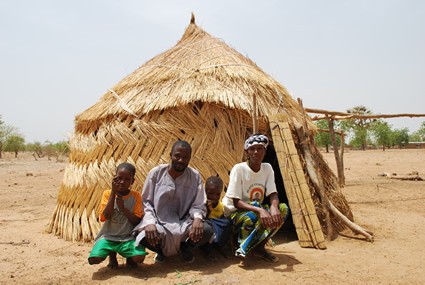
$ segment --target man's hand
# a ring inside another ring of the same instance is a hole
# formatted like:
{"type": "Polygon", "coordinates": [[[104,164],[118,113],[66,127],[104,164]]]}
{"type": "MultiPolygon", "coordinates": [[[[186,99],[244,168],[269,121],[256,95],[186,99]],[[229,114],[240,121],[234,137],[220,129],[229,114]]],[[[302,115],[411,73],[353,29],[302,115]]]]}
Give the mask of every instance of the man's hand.
{"type": "Polygon", "coordinates": [[[156,227],[155,224],[148,224],[150,225],[146,225],[144,229],[145,231],[145,237],[148,243],[149,243],[153,246],[155,246],[159,243],[161,239],[156,227]]]}
{"type": "Polygon", "coordinates": [[[189,238],[195,243],[201,240],[203,235],[203,221],[199,218],[195,218],[192,224],[192,226],[191,230],[189,234],[189,238]]]}

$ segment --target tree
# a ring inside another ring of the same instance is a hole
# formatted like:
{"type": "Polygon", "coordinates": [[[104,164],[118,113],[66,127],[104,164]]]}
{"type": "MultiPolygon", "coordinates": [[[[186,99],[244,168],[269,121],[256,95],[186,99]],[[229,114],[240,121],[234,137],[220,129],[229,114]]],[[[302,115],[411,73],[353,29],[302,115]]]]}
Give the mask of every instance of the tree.
{"type": "Polygon", "coordinates": [[[356,148],[360,148],[363,150],[365,150],[367,146],[367,143],[369,139],[367,129],[361,128],[354,128],[353,131],[353,136],[351,140],[350,141],[350,145],[356,148]]]}
{"type": "Polygon", "coordinates": [[[69,142],[65,141],[60,141],[56,143],[46,140],[43,145],[39,142],[30,143],[26,144],[26,150],[32,152],[35,159],[47,156],[49,161],[50,159],[51,161],[51,157],[55,157],[56,161],[60,161],[62,158],[62,156],[67,156],[70,150],[69,146],[69,142]]]}
{"type": "Polygon", "coordinates": [[[69,142],[65,141],[60,141],[54,144],[54,148],[56,149],[59,154],[59,156],[63,155],[67,155],[69,152],[70,151],[69,142]]]}
{"type": "Polygon", "coordinates": [[[19,150],[20,151],[26,150],[25,149],[25,139],[22,135],[16,134],[12,134],[14,135],[10,135],[7,139],[4,146],[5,151],[10,151],[15,153],[15,158],[17,158],[19,150]]]}
{"type": "Polygon", "coordinates": [[[3,131],[4,123],[2,120],[1,114],[0,116],[0,160],[2,157],[2,152],[4,140],[3,141],[3,137],[4,129],[3,131]]]}
{"type": "Polygon", "coordinates": [[[43,154],[47,155],[49,161],[50,160],[52,156],[56,156],[56,152],[53,143],[47,140],[44,142],[43,149],[43,154]]]}
{"type": "Polygon", "coordinates": [[[381,119],[380,119],[373,123],[370,129],[376,140],[377,144],[382,146],[383,151],[385,151],[385,146],[390,146],[392,137],[391,135],[392,133],[391,126],[386,122],[381,119]]]}
{"type": "Polygon", "coordinates": [[[49,141],[45,141],[45,143],[43,147],[43,153],[47,155],[49,161],[52,156],[55,157],[56,161],[60,161],[62,156],[67,155],[69,152],[69,143],[65,141],[61,141],[56,143],[53,143],[49,141]]]}
{"type": "Polygon", "coordinates": [[[0,160],[2,157],[2,153],[6,142],[11,135],[17,134],[17,128],[7,124],[2,121],[0,115],[0,160]]]}
{"type": "MultiPolygon", "coordinates": [[[[316,144],[321,147],[325,147],[327,154],[329,151],[329,146],[332,144],[331,135],[329,132],[320,132],[320,131],[316,134],[314,139],[316,144]]],[[[318,128],[324,130],[329,130],[329,124],[327,120],[319,120],[315,122],[315,123],[318,128]]],[[[338,136],[336,137],[337,145],[341,146],[341,138],[338,136]]],[[[334,123],[337,128],[339,127],[340,123],[339,121],[335,121],[334,123]]]]}
{"type": "Polygon", "coordinates": [[[400,129],[395,129],[392,134],[393,143],[399,146],[399,148],[402,148],[402,146],[407,145],[409,141],[409,132],[408,128],[404,128],[400,129]]]}
{"type": "MultiPolygon", "coordinates": [[[[329,153],[329,146],[331,143],[331,138],[329,133],[325,132],[317,132],[314,139],[317,145],[321,147],[325,147],[326,151],[326,153],[329,153]]],[[[327,130],[329,129],[328,122],[327,120],[319,120],[315,122],[316,126],[320,129],[327,130]]]]}
{"type": "Polygon", "coordinates": [[[409,142],[421,142],[423,141],[421,136],[418,134],[416,133],[418,132],[413,132],[413,133],[409,135],[409,142]]]}
{"type": "Polygon", "coordinates": [[[417,131],[413,132],[411,136],[410,137],[410,141],[421,142],[421,141],[425,141],[425,121],[423,122],[422,122],[420,127],[417,131]]]}
{"type": "MultiPolygon", "coordinates": [[[[368,130],[371,126],[377,119],[354,118],[349,120],[341,122],[341,126],[346,132],[350,132],[354,135],[350,143],[356,146],[360,147],[364,150],[366,149],[368,140],[369,140],[369,135],[368,130]]],[[[355,114],[360,115],[373,115],[372,111],[366,107],[361,105],[362,106],[357,106],[347,110],[347,113],[355,114]]]]}
{"type": "Polygon", "coordinates": [[[38,158],[41,158],[43,154],[42,146],[40,142],[36,141],[37,142],[31,143],[26,144],[26,150],[32,152],[35,159],[36,161],[38,156],[38,158]]]}

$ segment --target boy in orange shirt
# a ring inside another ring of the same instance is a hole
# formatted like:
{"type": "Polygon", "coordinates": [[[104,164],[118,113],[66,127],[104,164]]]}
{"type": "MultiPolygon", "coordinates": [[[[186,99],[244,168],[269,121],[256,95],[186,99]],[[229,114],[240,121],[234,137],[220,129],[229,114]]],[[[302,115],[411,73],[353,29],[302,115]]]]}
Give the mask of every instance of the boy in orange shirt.
{"type": "Polygon", "coordinates": [[[127,267],[137,267],[137,264],[143,262],[146,254],[144,246],[135,247],[135,240],[131,233],[136,225],[140,222],[143,214],[142,209],[142,199],[140,193],[129,189],[134,182],[135,168],[131,163],[122,163],[117,167],[115,176],[112,181],[112,189],[104,191],[99,211],[100,221],[104,222],[101,229],[96,238],[96,241],[88,259],[89,264],[98,264],[105,260],[107,256],[111,257],[108,266],[113,269],[118,268],[118,263],[116,255],[118,253],[127,259],[127,267]]]}

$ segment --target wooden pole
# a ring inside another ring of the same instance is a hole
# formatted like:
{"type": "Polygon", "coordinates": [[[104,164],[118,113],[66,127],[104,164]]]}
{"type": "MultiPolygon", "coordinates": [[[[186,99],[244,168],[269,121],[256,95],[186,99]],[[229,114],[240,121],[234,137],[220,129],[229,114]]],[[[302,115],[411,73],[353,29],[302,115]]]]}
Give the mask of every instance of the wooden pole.
{"type": "Polygon", "coordinates": [[[345,225],[350,228],[350,229],[353,233],[363,235],[366,239],[367,241],[372,242],[374,241],[374,234],[371,232],[364,229],[360,226],[351,221],[345,216],[329,201],[330,212],[335,216],[340,219],[341,222],[345,225]]]}
{"type": "Polygon", "coordinates": [[[257,120],[257,104],[256,95],[254,92],[253,99],[253,134],[254,134],[258,133],[257,120]]]}
{"type": "Polygon", "coordinates": [[[297,101],[302,111],[303,117],[303,123],[305,131],[307,135],[307,138],[309,138],[309,132],[307,122],[307,115],[303,106],[302,100],[299,98],[297,98],[297,101]]]}
{"type": "Polygon", "coordinates": [[[342,130],[340,134],[341,140],[341,156],[340,156],[342,172],[342,181],[343,185],[345,185],[345,181],[344,164],[344,158],[343,160],[344,153],[345,137],[344,131],[343,133],[342,130]]]}
{"type": "Polygon", "coordinates": [[[325,115],[323,116],[315,116],[310,119],[314,121],[326,119],[327,116],[331,115],[334,120],[345,120],[357,118],[360,119],[372,119],[387,118],[410,117],[410,118],[417,117],[425,117],[425,114],[412,114],[408,113],[396,114],[382,114],[366,115],[362,115],[342,112],[334,111],[323,110],[319,109],[305,108],[306,113],[311,113],[325,115]]]}
{"type": "Polygon", "coordinates": [[[328,122],[331,139],[334,152],[335,159],[337,168],[338,182],[340,187],[343,187],[345,183],[343,164],[342,160],[340,156],[338,148],[335,137],[334,124],[334,120],[329,115],[327,118],[328,122]]]}

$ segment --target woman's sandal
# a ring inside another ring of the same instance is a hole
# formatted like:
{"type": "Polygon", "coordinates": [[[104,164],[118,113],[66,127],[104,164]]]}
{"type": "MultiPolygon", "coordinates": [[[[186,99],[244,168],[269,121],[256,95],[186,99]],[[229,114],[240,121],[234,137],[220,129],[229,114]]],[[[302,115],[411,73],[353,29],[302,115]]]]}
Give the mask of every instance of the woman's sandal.
{"type": "Polygon", "coordinates": [[[275,263],[279,261],[279,258],[276,256],[272,254],[267,251],[263,251],[265,252],[259,252],[254,255],[258,257],[259,257],[265,260],[266,261],[275,263]]]}

